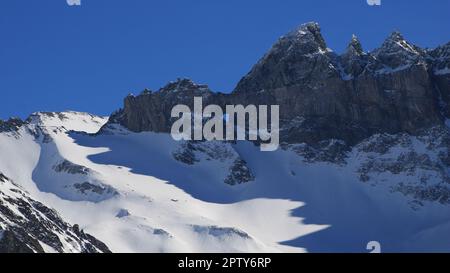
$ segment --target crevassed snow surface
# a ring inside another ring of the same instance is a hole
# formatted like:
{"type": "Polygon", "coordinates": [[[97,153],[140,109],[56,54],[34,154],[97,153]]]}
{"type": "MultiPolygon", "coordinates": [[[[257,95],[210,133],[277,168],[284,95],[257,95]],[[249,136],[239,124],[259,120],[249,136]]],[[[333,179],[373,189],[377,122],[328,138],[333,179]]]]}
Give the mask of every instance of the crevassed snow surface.
{"type": "Polygon", "coordinates": [[[203,160],[194,165],[187,165],[175,160],[172,154],[181,145],[166,134],[148,133],[133,133],[119,127],[102,134],[77,133],[72,131],[95,133],[107,120],[84,113],[67,112],[62,120],[56,116],[36,114],[32,124],[21,128],[17,134],[0,133],[0,171],[29,191],[34,198],[55,209],[69,222],[80,224],[81,228],[103,241],[114,252],[303,252],[340,251],[365,252],[367,243],[374,240],[379,241],[384,251],[450,251],[450,242],[448,236],[442,239],[442,234],[450,234],[450,210],[444,205],[431,203],[418,210],[412,210],[405,196],[399,193],[391,193],[385,185],[373,187],[358,180],[354,168],[359,155],[354,153],[346,166],[341,166],[328,163],[305,163],[299,155],[291,151],[262,152],[250,142],[240,142],[232,146],[252,171],[256,179],[248,183],[232,186],[222,182],[228,171],[226,161],[203,160]],[[57,173],[54,166],[66,160],[72,168],[57,173]],[[87,172],[76,172],[81,165],[87,172]],[[84,185],[81,189],[72,185],[84,185]],[[113,195],[105,189],[113,189],[113,195]]]}

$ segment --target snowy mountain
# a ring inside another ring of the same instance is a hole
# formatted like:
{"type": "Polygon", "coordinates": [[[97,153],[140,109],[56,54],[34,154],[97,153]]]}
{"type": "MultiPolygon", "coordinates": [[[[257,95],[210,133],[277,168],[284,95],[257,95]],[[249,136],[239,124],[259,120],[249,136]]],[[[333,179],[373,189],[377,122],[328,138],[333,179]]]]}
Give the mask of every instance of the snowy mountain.
{"type": "Polygon", "coordinates": [[[106,252],[110,252],[108,248],[101,242],[90,235],[79,229],[78,225],[71,226],[62,220],[56,211],[47,207],[43,204],[32,199],[27,192],[0,173],[0,252],[84,252],[89,253],[106,252]]]}
{"type": "Polygon", "coordinates": [[[355,35],[344,54],[338,55],[328,48],[317,23],[308,23],[283,36],[239,83],[231,94],[215,93],[206,86],[182,78],[154,92],[146,90],[139,95],[126,96],[123,107],[107,118],[79,112],[34,113],[27,120],[11,119],[0,124],[0,251],[23,251],[1,247],[12,238],[32,251],[171,252],[365,252],[368,241],[378,241],[385,252],[450,251],[450,134],[449,123],[450,73],[445,72],[450,66],[449,44],[433,50],[423,50],[406,41],[400,33],[395,32],[374,52],[365,52],[355,35]],[[201,96],[206,104],[280,104],[281,148],[274,152],[261,152],[256,142],[174,141],[169,133],[171,124],[170,109],[178,103],[192,105],[194,96],[201,96]],[[41,239],[29,229],[40,222],[49,235],[41,239]],[[60,238],[49,242],[47,237],[60,238]]]}

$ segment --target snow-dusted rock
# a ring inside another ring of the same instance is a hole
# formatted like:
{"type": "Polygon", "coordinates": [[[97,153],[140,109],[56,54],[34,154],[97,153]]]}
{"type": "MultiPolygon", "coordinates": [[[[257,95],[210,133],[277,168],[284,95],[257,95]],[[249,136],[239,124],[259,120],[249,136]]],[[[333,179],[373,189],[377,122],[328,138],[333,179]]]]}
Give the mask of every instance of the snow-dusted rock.
{"type": "Polygon", "coordinates": [[[72,226],[63,220],[56,211],[35,200],[25,191],[0,172],[0,253],[5,252],[110,252],[106,245],[92,236],[79,230],[78,225],[72,226]]]}

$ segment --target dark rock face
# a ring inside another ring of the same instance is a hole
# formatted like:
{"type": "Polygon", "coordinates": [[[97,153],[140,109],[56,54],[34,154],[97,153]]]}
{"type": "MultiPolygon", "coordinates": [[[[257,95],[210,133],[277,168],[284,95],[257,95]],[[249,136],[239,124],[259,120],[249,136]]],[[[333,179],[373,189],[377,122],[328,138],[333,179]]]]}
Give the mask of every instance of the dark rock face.
{"type": "Polygon", "coordinates": [[[196,233],[207,234],[216,237],[226,237],[235,236],[244,239],[250,239],[251,237],[249,234],[243,231],[236,228],[225,227],[213,226],[208,226],[192,225],[193,229],[196,233]]]}
{"type": "Polygon", "coordinates": [[[78,225],[72,226],[66,222],[52,209],[33,199],[24,191],[5,176],[0,173],[0,253],[30,253],[34,252],[41,253],[45,251],[42,245],[42,243],[57,252],[73,251],[90,253],[101,252],[111,252],[106,245],[92,236],[83,232],[79,229],[78,225]]]}
{"type": "Polygon", "coordinates": [[[206,85],[198,85],[187,79],[179,79],[175,82],[171,82],[157,92],[152,92],[145,90],[137,97],[130,95],[125,98],[124,103],[124,109],[113,114],[110,118],[110,122],[123,124],[130,130],[136,132],[144,131],[165,132],[169,132],[172,123],[171,118],[171,108],[177,104],[184,104],[193,108],[193,96],[202,97],[205,103],[212,94],[212,93],[206,85]]]}
{"type": "Polygon", "coordinates": [[[230,173],[226,178],[224,182],[227,184],[232,185],[240,184],[249,182],[254,180],[255,178],[252,174],[247,166],[247,164],[244,160],[240,159],[236,159],[230,169],[230,173]]]}
{"type": "MultiPolygon", "coordinates": [[[[316,46],[317,50],[314,55],[309,51],[297,51],[293,58],[291,51],[292,47],[285,48],[283,37],[237,86],[235,93],[255,94],[260,90],[270,93],[280,107],[280,115],[284,122],[283,127],[289,126],[290,120],[302,117],[303,123],[282,134],[281,138],[291,143],[305,142],[313,144],[332,138],[344,140],[347,144],[354,144],[375,133],[382,132],[394,133],[399,132],[415,133],[419,129],[441,123],[442,119],[437,103],[433,81],[430,75],[423,50],[409,44],[399,33],[395,32],[374,53],[364,53],[358,40],[354,36],[344,55],[338,56],[322,47],[309,35],[304,34],[298,39],[316,46]],[[280,79],[296,79],[280,82],[266,76],[270,74],[280,79]],[[296,69],[292,70],[291,60],[295,61],[296,69]],[[275,58],[276,61],[266,61],[275,58]],[[277,62],[276,66],[270,65],[277,62]]],[[[300,27],[299,33],[308,32],[311,23],[300,27]]],[[[303,43],[291,38],[295,44],[303,43]]]]}
{"type": "Polygon", "coordinates": [[[355,146],[357,153],[361,155],[357,164],[359,166],[356,171],[361,181],[365,183],[369,183],[373,185],[386,183],[386,177],[390,178],[388,186],[392,192],[399,192],[412,198],[412,208],[419,209],[426,202],[438,202],[446,205],[450,204],[450,177],[449,173],[450,163],[450,131],[441,127],[435,127],[421,132],[417,135],[413,137],[404,133],[394,135],[386,134],[378,134],[355,146]]]}
{"type": "Polygon", "coordinates": [[[450,190],[448,187],[440,185],[436,185],[428,187],[421,185],[406,185],[402,183],[393,189],[405,195],[413,196],[416,200],[413,208],[417,210],[421,206],[423,206],[423,202],[428,201],[434,202],[438,202],[442,204],[450,204],[450,190]]]}
{"type": "Polygon", "coordinates": [[[10,118],[10,119],[6,121],[0,120],[0,132],[10,132],[17,131],[24,123],[25,122],[18,118],[10,118]]]}
{"type": "Polygon", "coordinates": [[[450,100],[449,44],[430,51],[421,49],[407,42],[400,33],[395,32],[387,38],[380,48],[370,53],[365,53],[359,41],[354,35],[345,53],[339,56],[327,48],[317,23],[307,23],[278,40],[272,48],[237,85],[231,94],[212,93],[206,85],[198,85],[189,80],[183,79],[169,84],[157,92],[144,91],[140,96],[128,96],[125,100],[124,108],[113,115],[107,125],[118,123],[135,132],[148,131],[169,132],[172,123],[170,112],[173,106],[181,103],[192,107],[194,96],[202,96],[205,104],[233,104],[280,105],[280,137],[282,142],[291,143],[307,143],[314,146],[325,140],[336,139],[342,140],[348,145],[353,145],[376,133],[396,133],[403,132],[415,135],[421,129],[441,125],[449,113],[447,105],[450,100]]]}
{"type": "Polygon", "coordinates": [[[1,236],[0,245],[0,253],[31,253],[35,252],[39,253],[43,253],[44,251],[38,242],[26,234],[27,233],[18,235],[13,232],[8,230],[3,230],[5,231],[0,231],[1,236]]]}
{"type": "Polygon", "coordinates": [[[84,183],[77,183],[73,184],[73,187],[82,194],[93,193],[100,195],[104,195],[105,194],[109,196],[110,195],[118,195],[117,190],[116,192],[113,188],[106,185],[101,184],[99,185],[95,185],[91,183],[87,182],[82,182],[84,183]]]}
{"type": "Polygon", "coordinates": [[[88,173],[92,171],[89,168],[79,165],[73,163],[67,160],[63,160],[62,162],[52,167],[57,172],[66,172],[70,174],[80,174],[85,175],[90,174],[88,173]]]}
{"type": "Polygon", "coordinates": [[[228,174],[224,179],[224,183],[231,185],[241,184],[253,181],[255,178],[254,176],[248,167],[247,164],[233,148],[229,142],[222,142],[214,141],[216,142],[196,141],[189,141],[181,144],[179,148],[172,154],[175,160],[188,165],[194,165],[203,160],[210,161],[215,160],[224,164],[224,168],[228,168],[228,174]]]}
{"type": "Polygon", "coordinates": [[[336,140],[325,140],[320,142],[316,145],[312,146],[304,143],[300,144],[293,144],[285,145],[284,149],[289,149],[295,152],[299,155],[303,157],[305,162],[309,163],[318,162],[327,162],[336,164],[341,165],[345,164],[346,156],[349,151],[349,147],[342,141],[336,140]]]}
{"type": "Polygon", "coordinates": [[[397,70],[401,70],[411,65],[418,64],[424,64],[425,60],[424,55],[424,51],[418,47],[407,42],[404,38],[400,33],[396,31],[391,34],[383,43],[381,47],[370,54],[374,58],[369,64],[371,70],[380,73],[388,73],[397,70]]]}
{"type": "Polygon", "coordinates": [[[450,101],[450,42],[445,45],[437,48],[429,52],[428,59],[431,74],[433,78],[433,82],[440,98],[440,105],[444,114],[446,118],[450,118],[450,107],[449,109],[450,101]]]}
{"type": "Polygon", "coordinates": [[[178,161],[188,165],[193,165],[197,162],[199,162],[199,160],[196,156],[195,151],[197,151],[196,145],[191,142],[188,142],[181,145],[180,149],[176,150],[178,151],[173,152],[173,157],[178,161]]]}
{"type": "Polygon", "coordinates": [[[307,83],[313,86],[320,86],[320,81],[331,77],[338,76],[337,71],[329,65],[333,57],[324,40],[320,32],[320,26],[316,23],[308,23],[280,38],[271,49],[252,69],[237,85],[235,92],[254,93],[264,90],[271,90],[307,83]]]}
{"type": "Polygon", "coordinates": [[[357,37],[354,34],[344,54],[340,56],[341,72],[343,80],[351,80],[355,75],[359,75],[363,72],[369,61],[370,56],[364,52],[361,44],[357,37]]]}

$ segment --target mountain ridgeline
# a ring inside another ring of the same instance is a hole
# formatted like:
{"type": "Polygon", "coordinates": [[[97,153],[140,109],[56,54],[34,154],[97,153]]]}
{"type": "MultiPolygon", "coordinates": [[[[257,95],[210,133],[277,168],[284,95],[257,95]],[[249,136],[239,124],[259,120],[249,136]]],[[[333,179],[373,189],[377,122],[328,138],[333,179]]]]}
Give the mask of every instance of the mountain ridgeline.
{"type": "Polygon", "coordinates": [[[399,32],[392,33],[377,50],[366,53],[356,36],[352,36],[346,51],[339,56],[328,48],[317,23],[307,23],[282,37],[240,81],[231,93],[218,93],[188,79],[179,79],[154,92],[147,89],[137,96],[127,95],[123,107],[108,118],[80,112],[36,112],[23,121],[15,118],[0,122],[0,252],[252,252],[366,252],[367,242],[375,240],[382,243],[383,252],[450,252],[450,43],[434,49],[422,49],[406,41],[399,32]],[[176,141],[168,133],[172,126],[171,109],[179,103],[194,108],[194,97],[202,97],[203,105],[280,105],[280,149],[269,153],[246,141],[176,141]]]}
{"type": "Polygon", "coordinates": [[[450,42],[433,50],[422,49],[406,41],[399,32],[392,33],[379,48],[370,53],[364,52],[361,43],[354,35],[343,55],[338,55],[328,48],[317,23],[306,23],[279,39],[246,76],[241,79],[234,90],[229,94],[212,92],[207,85],[199,85],[188,79],[180,79],[167,85],[156,92],[146,90],[137,96],[129,95],[124,99],[124,108],[114,113],[106,126],[117,123],[135,132],[149,131],[160,132],[169,132],[173,120],[170,116],[172,107],[177,104],[185,104],[192,107],[194,95],[202,97],[204,104],[216,104],[222,106],[230,104],[280,105],[280,136],[282,143],[305,143],[315,145],[323,141],[334,139],[342,140],[348,145],[354,145],[376,133],[401,133],[416,134],[424,129],[443,125],[450,116],[450,42]]]}

